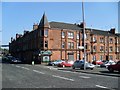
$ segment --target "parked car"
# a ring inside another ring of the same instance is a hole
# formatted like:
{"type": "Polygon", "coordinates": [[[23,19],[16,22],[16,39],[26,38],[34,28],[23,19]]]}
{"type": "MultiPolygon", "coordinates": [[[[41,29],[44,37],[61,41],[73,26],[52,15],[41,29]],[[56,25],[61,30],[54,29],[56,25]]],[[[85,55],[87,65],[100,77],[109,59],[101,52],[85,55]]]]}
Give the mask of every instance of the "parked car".
{"type": "Polygon", "coordinates": [[[99,60],[95,62],[97,63],[95,64],[100,65],[104,63],[100,60],[99,60]]]}
{"type": "Polygon", "coordinates": [[[106,68],[110,65],[112,65],[117,64],[112,60],[108,61],[107,61],[100,65],[100,67],[106,67],[106,68]]]}
{"type": "Polygon", "coordinates": [[[74,61],[70,60],[72,61],[66,61],[58,64],[57,66],[60,67],[71,67],[73,65],[74,61]]]}
{"type": "Polygon", "coordinates": [[[119,71],[120,73],[120,61],[117,62],[117,63],[113,65],[109,65],[107,68],[110,72],[119,71]]]}
{"type": "MultiPolygon", "coordinates": [[[[72,66],[73,69],[77,68],[84,69],[84,61],[82,60],[76,60],[72,66]]],[[[93,70],[95,66],[96,65],[94,65],[91,63],[86,62],[85,66],[86,64],[85,68],[86,66],[86,69],[90,69],[93,70]]]]}
{"type": "Polygon", "coordinates": [[[53,62],[48,63],[51,64],[52,66],[56,66],[61,63],[65,61],[62,60],[57,60],[53,62]]]}

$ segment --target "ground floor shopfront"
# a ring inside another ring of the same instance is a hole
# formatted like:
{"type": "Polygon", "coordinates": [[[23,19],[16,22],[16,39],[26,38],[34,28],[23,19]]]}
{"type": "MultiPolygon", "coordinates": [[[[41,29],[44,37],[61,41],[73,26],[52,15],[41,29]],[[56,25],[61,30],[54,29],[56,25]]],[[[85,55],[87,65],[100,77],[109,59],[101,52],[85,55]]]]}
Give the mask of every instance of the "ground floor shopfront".
{"type": "MultiPolygon", "coordinates": [[[[84,54],[82,50],[30,50],[28,51],[13,53],[13,56],[20,58],[23,62],[30,63],[32,63],[33,60],[36,64],[37,63],[41,64],[43,62],[47,62],[51,61],[58,60],[58,59],[68,61],[66,60],[71,60],[75,61],[76,60],[80,60],[84,59],[84,54]]],[[[86,61],[90,62],[99,60],[116,60],[116,54],[112,53],[109,54],[109,55],[105,53],[101,52],[97,53],[98,52],[91,53],[90,51],[86,51],[85,55],[86,57],[86,61]],[[108,58],[109,56],[109,59],[108,58]]]]}

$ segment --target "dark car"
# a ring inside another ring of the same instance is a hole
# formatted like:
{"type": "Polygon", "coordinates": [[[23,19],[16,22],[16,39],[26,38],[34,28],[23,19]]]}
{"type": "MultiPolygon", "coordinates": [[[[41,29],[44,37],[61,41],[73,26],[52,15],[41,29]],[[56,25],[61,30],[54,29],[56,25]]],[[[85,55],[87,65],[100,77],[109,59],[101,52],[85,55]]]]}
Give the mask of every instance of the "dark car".
{"type": "Polygon", "coordinates": [[[11,60],[11,64],[18,64],[22,63],[21,60],[20,60],[17,58],[13,57],[11,60]]]}
{"type": "Polygon", "coordinates": [[[119,71],[120,73],[120,61],[117,62],[117,63],[113,65],[109,65],[108,68],[108,69],[110,72],[119,71]]]}

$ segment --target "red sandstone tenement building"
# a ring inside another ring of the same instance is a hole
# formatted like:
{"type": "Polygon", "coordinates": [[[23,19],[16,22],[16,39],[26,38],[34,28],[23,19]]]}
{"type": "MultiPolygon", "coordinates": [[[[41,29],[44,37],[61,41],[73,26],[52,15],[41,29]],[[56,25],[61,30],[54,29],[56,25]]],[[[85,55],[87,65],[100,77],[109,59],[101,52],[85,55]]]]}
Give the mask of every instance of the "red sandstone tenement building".
{"type": "MultiPolygon", "coordinates": [[[[45,61],[61,59],[66,60],[78,60],[83,59],[83,51],[78,48],[80,45],[81,47],[83,42],[82,33],[82,29],[83,31],[82,25],[73,24],[58,22],[48,22],[45,12],[41,19],[39,24],[34,24],[33,26],[33,30],[31,31],[24,31],[24,33],[23,35],[19,34],[16,34],[16,39],[11,38],[11,43],[9,43],[9,48],[10,52],[13,56],[17,57],[26,62],[31,63],[33,59],[36,62],[43,62],[45,61]]],[[[112,29],[108,31],[92,29],[93,28],[85,28],[86,36],[86,41],[85,39],[86,47],[86,60],[90,62],[94,60],[120,60],[120,35],[119,33],[115,33],[115,29],[112,29]]]]}

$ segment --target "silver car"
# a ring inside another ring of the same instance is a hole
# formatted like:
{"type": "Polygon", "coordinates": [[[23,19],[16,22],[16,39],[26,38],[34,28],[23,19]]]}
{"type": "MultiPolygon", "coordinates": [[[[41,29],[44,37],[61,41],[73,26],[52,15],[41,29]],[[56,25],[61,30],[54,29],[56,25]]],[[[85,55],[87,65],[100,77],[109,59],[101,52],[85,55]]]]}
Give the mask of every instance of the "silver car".
{"type": "MultiPolygon", "coordinates": [[[[84,60],[76,60],[72,66],[73,69],[78,68],[83,69],[84,67],[84,60]]],[[[86,69],[90,69],[93,70],[95,66],[96,65],[94,65],[90,63],[86,62],[86,69]]]]}

